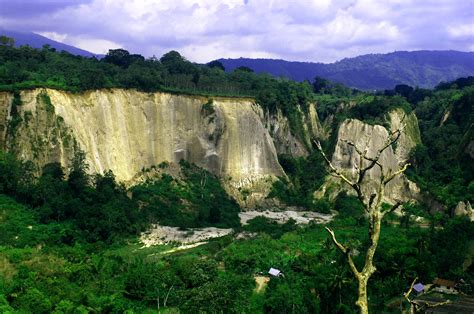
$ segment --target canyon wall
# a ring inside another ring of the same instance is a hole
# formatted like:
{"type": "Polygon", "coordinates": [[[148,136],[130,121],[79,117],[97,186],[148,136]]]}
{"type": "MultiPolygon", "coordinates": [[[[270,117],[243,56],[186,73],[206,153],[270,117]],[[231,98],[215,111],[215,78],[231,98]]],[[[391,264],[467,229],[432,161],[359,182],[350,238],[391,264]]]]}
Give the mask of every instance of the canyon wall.
{"type": "MultiPolygon", "coordinates": [[[[389,131],[384,127],[380,125],[371,125],[355,119],[348,119],[340,125],[337,136],[337,141],[331,161],[337,168],[342,169],[345,174],[350,178],[355,179],[357,171],[356,167],[359,163],[359,156],[355,149],[346,142],[348,141],[353,143],[362,151],[367,148],[367,152],[368,157],[374,157],[379,149],[383,147],[389,135],[389,131]]],[[[390,125],[390,131],[392,132],[400,128],[403,123],[404,126],[403,131],[396,144],[387,148],[381,155],[379,160],[383,167],[386,175],[389,172],[395,172],[407,162],[410,150],[417,144],[421,142],[417,119],[414,113],[407,115],[400,108],[392,111],[388,114],[388,118],[390,125]]],[[[419,188],[405,176],[401,175],[388,184],[385,191],[384,200],[390,203],[394,203],[398,201],[407,201],[419,199],[419,188]]],[[[344,184],[339,180],[329,176],[325,185],[320,190],[315,193],[315,197],[320,197],[325,194],[334,198],[341,189],[351,191],[349,187],[344,184]]],[[[376,166],[369,170],[364,180],[364,185],[366,196],[374,193],[380,177],[380,167],[376,166]]]]}
{"type": "MultiPolygon", "coordinates": [[[[21,91],[21,105],[16,108],[17,116],[21,118],[21,123],[4,135],[1,144],[25,160],[31,160],[40,167],[49,162],[59,162],[67,168],[72,157],[78,149],[85,152],[90,171],[97,174],[111,169],[119,181],[130,182],[142,169],[165,162],[178,162],[182,159],[195,163],[221,177],[234,194],[243,189],[250,189],[256,198],[264,198],[274,178],[285,175],[278,161],[276,151],[272,138],[262,122],[263,114],[261,108],[248,99],[223,98],[215,97],[211,100],[205,97],[176,95],[165,93],[145,93],[132,90],[111,89],[86,92],[79,94],[49,89],[35,89],[21,91]]],[[[10,110],[12,94],[0,93],[0,113],[10,110]]],[[[3,114],[3,125],[8,120],[3,114]]]]}

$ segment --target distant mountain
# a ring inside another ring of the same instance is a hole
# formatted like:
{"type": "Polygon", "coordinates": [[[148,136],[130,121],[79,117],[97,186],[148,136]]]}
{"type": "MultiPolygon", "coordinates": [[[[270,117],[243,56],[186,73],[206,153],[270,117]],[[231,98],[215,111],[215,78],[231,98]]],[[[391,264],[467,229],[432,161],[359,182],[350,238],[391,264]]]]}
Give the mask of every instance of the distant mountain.
{"type": "Polygon", "coordinates": [[[316,75],[347,86],[364,90],[375,90],[390,89],[399,84],[404,84],[426,88],[431,88],[443,81],[450,81],[462,77],[474,75],[474,52],[444,51],[415,51],[411,52],[402,51],[385,54],[370,54],[341,60],[337,62],[328,64],[304,62],[294,62],[270,59],[250,59],[246,58],[232,59],[218,59],[229,72],[238,67],[243,66],[253,69],[257,73],[265,72],[275,76],[281,76],[299,81],[308,80],[312,81],[316,75]]]}
{"type": "Polygon", "coordinates": [[[87,57],[102,57],[102,55],[95,54],[85,50],[72,46],[55,41],[43,36],[30,32],[23,32],[7,30],[0,29],[0,35],[11,37],[15,39],[15,46],[29,45],[34,48],[42,48],[45,44],[49,45],[54,48],[59,52],[64,50],[72,54],[87,57]]]}

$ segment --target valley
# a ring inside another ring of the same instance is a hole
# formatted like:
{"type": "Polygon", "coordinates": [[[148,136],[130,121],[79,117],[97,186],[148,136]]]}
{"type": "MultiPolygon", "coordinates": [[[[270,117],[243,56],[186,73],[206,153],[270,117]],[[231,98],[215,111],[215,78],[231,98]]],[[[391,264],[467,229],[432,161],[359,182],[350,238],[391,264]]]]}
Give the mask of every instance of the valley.
{"type": "Polygon", "coordinates": [[[332,84],[322,91],[320,82],[297,82],[240,69],[227,73],[218,67],[191,63],[173,50],[159,59],[141,57],[113,49],[101,60],[59,53],[47,47],[40,49],[0,45],[0,162],[0,312],[73,313],[187,313],[212,312],[248,313],[352,313],[360,310],[357,272],[372,269],[366,286],[369,299],[367,310],[375,313],[409,309],[411,303],[401,297],[415,278],[428,285],[440,278],[457,283],[457,292],[471,296],[474,285],[473,260],[473,124],[474,82],[473,76],[442,83],[431,89],[398,85],[384,91],[366,92],[332,84]],[[374,250],[372,267],[366,267],[368,251],[374,250]],[[283,276],[268,274],[270,268],[278,269],[283,276]]]}

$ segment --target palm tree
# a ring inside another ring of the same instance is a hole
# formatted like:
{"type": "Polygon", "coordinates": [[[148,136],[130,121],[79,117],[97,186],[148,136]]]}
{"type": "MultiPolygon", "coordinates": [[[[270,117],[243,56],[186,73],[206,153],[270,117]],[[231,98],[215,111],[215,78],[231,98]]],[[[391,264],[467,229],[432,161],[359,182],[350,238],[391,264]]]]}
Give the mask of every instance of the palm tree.
{"type": "Polygon", "coordinates": [[[347,268],[342,265],[337,265],[339,266],[334,269],[334,271],[331,275],[329,285],[330,288],[333,293],[337,291],[339,299],[339,305],[343,304],[342,303],[342,290],[343,286],[350,282],[349,278],[348,277],[349,274],[347,268]]]}

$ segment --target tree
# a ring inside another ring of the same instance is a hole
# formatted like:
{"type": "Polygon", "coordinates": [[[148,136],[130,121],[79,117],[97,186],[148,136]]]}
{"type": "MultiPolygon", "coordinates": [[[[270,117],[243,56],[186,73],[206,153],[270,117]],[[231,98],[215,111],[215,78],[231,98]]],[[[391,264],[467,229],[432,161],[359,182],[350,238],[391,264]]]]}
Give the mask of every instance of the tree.
{"type": "Polygon", "coordinates": [[[123,67],[128,67],[130,54],[127,50],[121,49],[109,49],[109,51],[103,59],[104,62],[115,64],[115,65],[123,67]]]}
{"type": "Polygon", "coordinates": [[[84,152],[79,149],[75,154],[72,160],[72,164],[70,168],[70,171],[68,180],[68,184],[73,191],[77,194],[82,193],[89,184],[89,177],[87,173],[88,169],[88,165],[86,163],[86,156],[84,152]]]}
{"type": "Polygon", "coordinates": [[[248,67],[244,66],[240,66],[238,67],[233,71],[241,71],[250,73],[254,73],[254,70],[248,67]]]}
{"type": "Polygon", "coordinates": [[[197,70],[195,66],[185,58],[178,53],[178,52],[174,50],[164,54],[160,59],[160,61],[165,68],[167,69],[170,74],[194,74],[197,70]]]}
{"type": "Polygon", "coordinates": [[[223,70],[221,71],[225,71],[225,67],[224,66],[220,61],[215,60],[210,62],[207,65],[208,67],[213,68],[217,68],[223,70]]]}
{"type": "Polygon", "coordinates": [[[356,193],[358,200],[362,204],[369,223],[368,227],[369,245],[365,255],[365,262],[362,271],[358,269],[353,260],[353,251],[349,247],[344,245],[337,240],[334,231],[326,227],[327,232],[329,233],[334,244],[344,255],[354,276],[358,282],[358,297],[356,304],[362,313],[368,313],[367,285],[370,278],[376,270],[374,263],[374,257],[379,241],[382,219],[388,213],[393,211],[399,207],[401,203],[399,201],[387,209],[382,209],[382,203],[386,185],[406,170],[409,164],[407,164],[393,172],[389,170],[385,169],[384,165],[379,161],[383,152],[397,142],[401,134],[403,127],[402,127],[390,133],[382,147],[376,151],[375,156],[369,156],[368,149],[368,141],[363,149],[359,148],[353,142],[347,141],[345,142],[356,151],[359,157],[359,162],[356,166],[356,174],[355,178],[349,177],[342,173],[341,169],[336,168],[328,158],[324,152],[320,143],[316,141],[316,146],[322,155],[328,166],[331,174],[340,179],[351,187],[356,193]],[[376,166],[380,168],[380,177],[374,192],[371,194],[363,188],[366,183],[364,179],[368,171],[376,166]]]}
{"type": "Polygon", "coordinates": [[[316,76],[312,85],[313,85],[313,89],[315,93],[319,93],[323,94],[326,92],[328,92],[331,86],[331,82],[328,80],[318,76],[316,76]]]}
{"type": "Polygon", "coordinates": [[[395,86],[394,90],[396,94],[399,94],[404,97],[408,99],[410,97],[414,90],[414,88],[408,85],[404,84],[400,84],[395,86]]]}
{"type": "Polygon", "coordinates": [[[12,47],[15,45],[15,41],[14,38],[9,37],[2,35],[0,37],[0,45],[12,47]]]}

